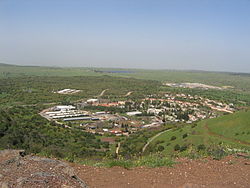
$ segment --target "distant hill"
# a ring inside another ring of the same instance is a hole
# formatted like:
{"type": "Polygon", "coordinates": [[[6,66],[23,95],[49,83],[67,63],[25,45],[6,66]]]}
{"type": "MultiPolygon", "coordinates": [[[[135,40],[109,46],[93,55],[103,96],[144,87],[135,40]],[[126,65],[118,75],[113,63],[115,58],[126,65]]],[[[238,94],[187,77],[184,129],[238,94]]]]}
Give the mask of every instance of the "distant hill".
{"type": "Polygon", "coordinates": [[[118,77],[123,77],[140,79],[151,80],[155,80],[163,82],[181,83],[186,82],[195,83],[199,83],[216,86],[220,87],[225,86],[230,89],[232,85],[236,90],[238,90],[250,92],[250,74],[246,73],[231,73],[215,72],[199,71],[195,71],[161,70],[155,70],[133,69],[109,68],[101,68],[67,67],[56,67],[34,66],[28,66],[12,65],[8,64],[0,63],[0,78],[31,76],[56,76],[60,77],[79,76],[101,76],[106,75],[118,77]]]}
{"type": "Polygon", "coordinates": [[[18,65],[13,65],[4,63],[0,63],[0,66],[16,66],[18,65]]]}

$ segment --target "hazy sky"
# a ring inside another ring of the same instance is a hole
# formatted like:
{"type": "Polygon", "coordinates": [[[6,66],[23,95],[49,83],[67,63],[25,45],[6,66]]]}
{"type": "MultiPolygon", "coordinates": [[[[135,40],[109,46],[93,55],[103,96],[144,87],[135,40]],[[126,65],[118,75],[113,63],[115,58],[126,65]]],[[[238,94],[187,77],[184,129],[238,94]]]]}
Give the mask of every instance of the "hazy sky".
{"type": "Polygon", "coordinates": [[[93,67],[113,67],[136,68],[172,69],[194,69],[224,71],[250,72],[250,0],[244,0],[0,0],[0,62],[7,63],[25,65],[76,66],[93,67]]]}

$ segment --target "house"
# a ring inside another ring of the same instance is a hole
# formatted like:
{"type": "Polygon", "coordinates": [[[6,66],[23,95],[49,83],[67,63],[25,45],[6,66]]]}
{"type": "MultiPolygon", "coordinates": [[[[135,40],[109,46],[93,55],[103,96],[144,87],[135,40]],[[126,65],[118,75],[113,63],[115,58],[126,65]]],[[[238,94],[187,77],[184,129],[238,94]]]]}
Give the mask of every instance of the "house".
{"type": "Polygon", "coordinates": [[[120,128],[115,128],[109,131],[109,132],[113,134],[121,134],[122,132],[120,128]]]}
{"type": "Polygon", "coordinates": [[[153,114],[158,115],[161,111],[162,113],[163,109],[149,108],[147,111],[148,114],[153,114]]]}

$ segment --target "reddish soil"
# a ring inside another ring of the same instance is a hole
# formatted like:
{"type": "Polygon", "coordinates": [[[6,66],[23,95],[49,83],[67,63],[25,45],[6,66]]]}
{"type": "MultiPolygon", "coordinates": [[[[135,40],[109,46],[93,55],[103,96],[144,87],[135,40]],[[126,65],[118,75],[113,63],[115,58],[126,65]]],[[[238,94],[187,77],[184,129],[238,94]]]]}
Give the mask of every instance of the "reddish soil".
{"type": "Polygon", "coordinates": [[[108,168],[94,167],[76,164],[71,164],[54,159],[50,159],[27,155],[27,156],[21,154],[20,150],[4,150],[0,152],[0,188],[36,188],[40,187],[45,188],[51,187],[52,188],[89,188],[145,188],[230,188],[250,188],[250,161],[245,154],[237,155],[241,157],[229,156],[220,161],[209,159],[192,160],[188,159],[179,159],[177,164],[172,167],[149,168],[143,167],[134,168],[129,170],[119,167],[108,168]]]}
{"type": "Polygon", "coordinates": [[[250,188],[250,160],[248,159],[230,156],[220,161],[210,159],[196,160],[184,159],[180,159],[178,164],[174,165],[172,168],[168,167],[152,168],[140,167],[127,170],[120,167],[106,168],[94,167],[74,164],[70,165],[75,169],[76,174],[87,183],[90,187],[95,188],[107,187],[110,188],[178,188],[198,188],[202,187],[209,188],[250,188]]]}

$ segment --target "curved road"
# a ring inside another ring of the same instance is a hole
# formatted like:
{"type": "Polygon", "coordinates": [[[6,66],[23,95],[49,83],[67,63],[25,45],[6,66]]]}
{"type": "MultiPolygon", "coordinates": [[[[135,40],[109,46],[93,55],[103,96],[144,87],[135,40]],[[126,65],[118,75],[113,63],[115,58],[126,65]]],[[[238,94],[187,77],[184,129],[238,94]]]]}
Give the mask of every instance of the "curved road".
{"type": "Polygon", "coordinates": [[[130,95],[134,92],[132,91],[128,92],[125,96],[125,97],[130,95]]]}
{"type": "Polygon", "coordinates": [[[97,96],[99,97],[103,96],[106,91],[110,89],[106,89],[104,90],[100,93],[101,94],[97,96]]]}
{"type": "Polygon", "coordinates": [[[142,150],[142,154],[143,153],[151,142],[155,139],[162,134],[171,130],[173,129],[168,129],[166,130],[161,132],[157,134],[148,140],[148,141],[144,146],[142,150]]]}

